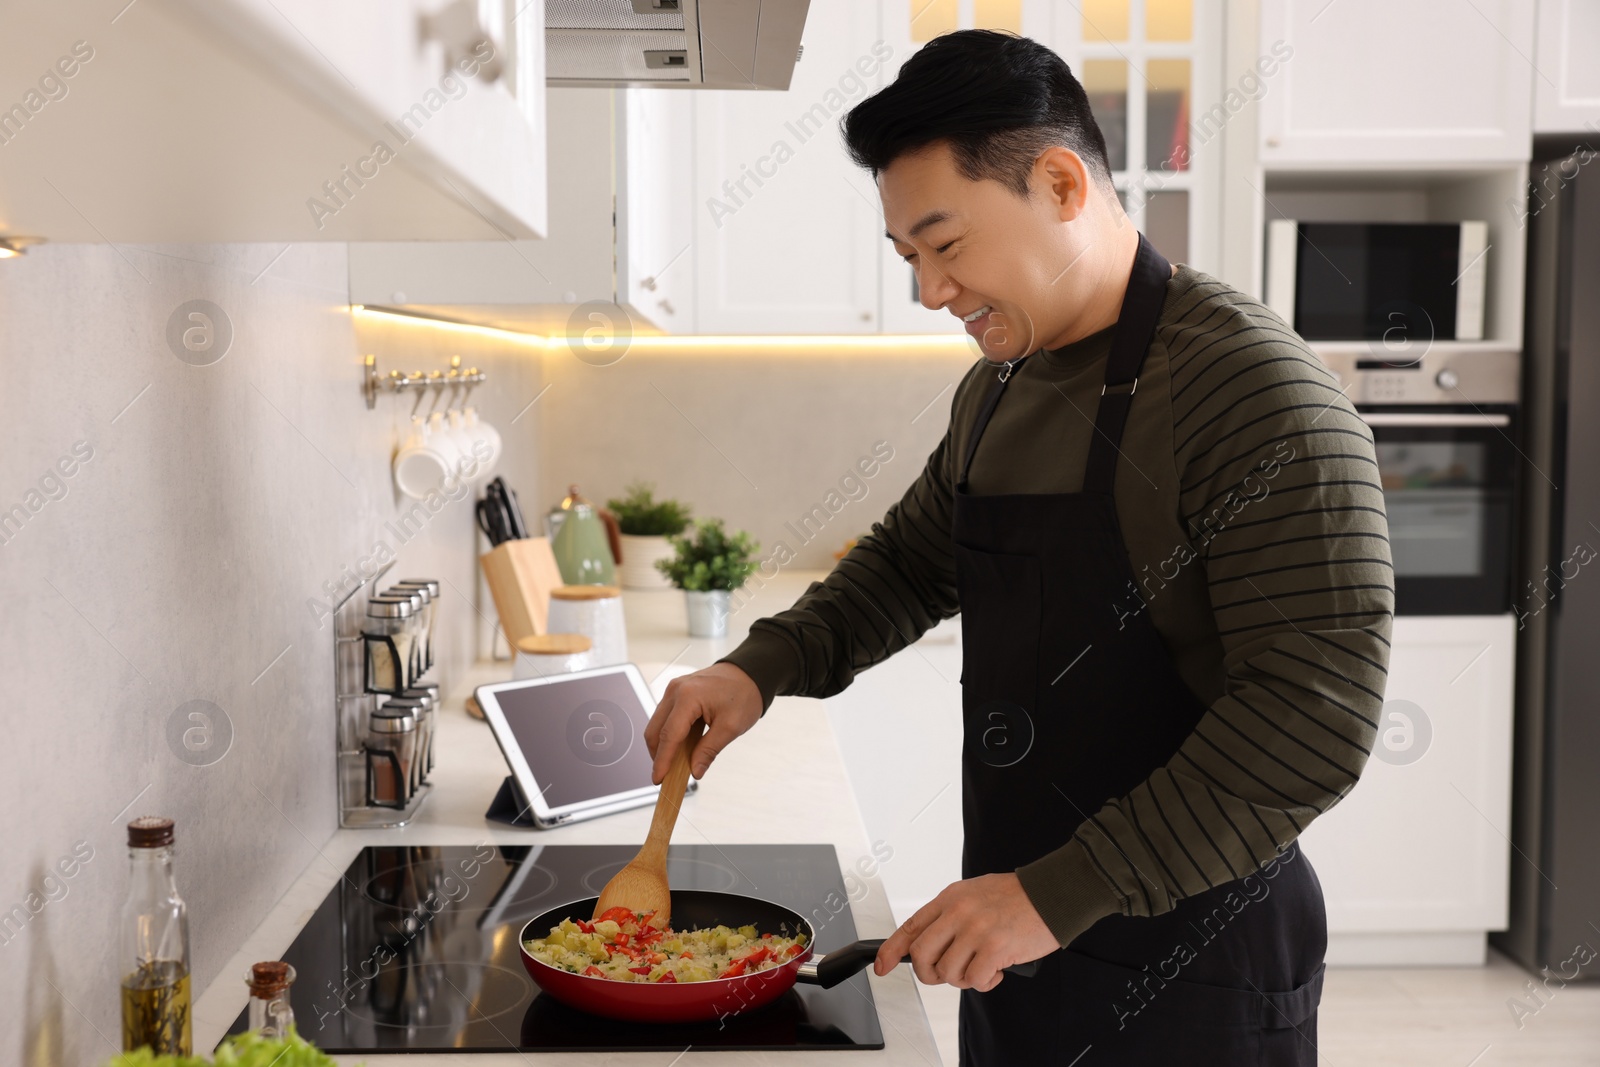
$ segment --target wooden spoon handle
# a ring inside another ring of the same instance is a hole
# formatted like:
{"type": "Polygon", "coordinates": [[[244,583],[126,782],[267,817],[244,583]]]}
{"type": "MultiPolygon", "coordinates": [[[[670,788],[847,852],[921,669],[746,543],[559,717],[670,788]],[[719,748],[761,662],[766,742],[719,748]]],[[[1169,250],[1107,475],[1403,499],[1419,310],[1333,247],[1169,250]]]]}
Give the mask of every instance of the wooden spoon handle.
{"type": "Polygon", "coordinates": [[[696,720],[684,742],[680,744],[663,779],[647,838],[635,862],[645,861],[664,870],[670,840],[688,784],[693,751],[704,731],[703,720],[696,720]]]}

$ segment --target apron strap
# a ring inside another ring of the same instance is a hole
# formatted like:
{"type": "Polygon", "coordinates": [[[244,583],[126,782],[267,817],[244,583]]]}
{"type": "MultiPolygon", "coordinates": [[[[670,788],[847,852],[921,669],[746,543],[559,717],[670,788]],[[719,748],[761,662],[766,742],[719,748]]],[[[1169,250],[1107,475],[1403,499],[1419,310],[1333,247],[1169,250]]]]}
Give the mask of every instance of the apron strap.
{"type": "Polygon", "coordinates": [[[957,484],[964,489],[977,446],[999,401],[1007,383],[1014,374],[1016,369],[1028,357],[1023,357],[1006,365],[1001,371],[984,404],[974,424],[962,464],[957,484]]]}
{"type": "Polygon", "coordinates": [[[1141,232],[1137,251],[1114,334],[1084,476],[1083,491],[1111,495],[1122,436],[1141,369],[1164,303],[1171,267],[1141,232]],[[1132,384],[1124,393],[1121,386],[1132,384]]]}
{"type": "MultiPolygon", "coordinates": [[[[1083,491],[1111,495],[1122,435],[1140,371],[1164,303],[1171,266],[1142,233],[1107,360],[1106,380],[1096,414],[1096,426],[1087,460],[1083,491]],[[1131,383],[1127,392],[1110,392],[1111,388],[1131,383]]],[[[957,485],[964,489],[976,449],[1009,379],[1027,356],[1002,369],[974,424],[959,474],[957,485]]]]}

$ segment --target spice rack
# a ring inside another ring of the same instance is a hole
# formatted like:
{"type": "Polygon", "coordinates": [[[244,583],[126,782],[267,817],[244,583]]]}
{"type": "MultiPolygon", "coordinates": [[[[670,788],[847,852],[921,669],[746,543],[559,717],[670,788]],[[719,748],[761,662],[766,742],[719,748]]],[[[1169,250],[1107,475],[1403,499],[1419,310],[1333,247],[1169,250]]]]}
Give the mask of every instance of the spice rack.
{"type": "Polygon", "coordinates": [[[425,781],[419,784],[403,809],[367,805],[367,760],[363,744],[365,724],[381,695],[365,691],[365,650],[362,636],[367,602],[383,576],[393,567],[393,560],[357,584],[338,603],[333,612],[335,679],[335,704],[337,719],[337,770],[341,828],[379,828],[403,826],[410,822],[427,798],[433,786],[425,781]]]}

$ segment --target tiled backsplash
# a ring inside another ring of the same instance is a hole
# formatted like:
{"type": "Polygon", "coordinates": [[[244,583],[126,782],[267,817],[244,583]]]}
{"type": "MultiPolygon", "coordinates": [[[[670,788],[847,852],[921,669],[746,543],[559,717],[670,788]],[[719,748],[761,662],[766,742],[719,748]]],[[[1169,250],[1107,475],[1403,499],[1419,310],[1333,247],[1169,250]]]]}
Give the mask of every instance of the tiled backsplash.
{"type": "Polygon", "coordinates": [[[947,425],[954,388],[977,356],[966,347],[909,343],[902,349],[873,345],[819,344],[816,349],[660,348],[637,342],[622,360],[607,366],[590,366],[558,347],[545,354],[546,395],[541,400],[541,479],[547,508],[567,483],[577,482],[591,499],[601,502],[636,477],[655,482],[659,494],[685,499],[698,516],[724,517],[730,527],[748,529],[761,543],[760,557],[769,564],[826,570],[843,543],[867,530],[919,475],[947,425]]]}

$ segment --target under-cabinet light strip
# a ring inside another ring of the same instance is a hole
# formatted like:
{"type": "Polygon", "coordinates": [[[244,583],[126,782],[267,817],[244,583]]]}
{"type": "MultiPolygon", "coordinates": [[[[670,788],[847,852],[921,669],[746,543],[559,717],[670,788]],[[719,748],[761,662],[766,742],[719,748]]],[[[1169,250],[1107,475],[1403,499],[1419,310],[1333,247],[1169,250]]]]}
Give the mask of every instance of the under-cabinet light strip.
{"type": "MultiPolygon", "coordinates": [[[[974,341],[964,334],[954,333],[947,335],[864,334],[860,335],[633,335],[628,347],[644,349],[771,348],[894,348],[898,349],[957,348],[976,352],[974,341]]],[[[460,331],[493,339],[501,339],[545,349],[563,348],[571,341],[582,342],[580,337],[543,336],[495,327],[465,323],[355,304],[351,306],[354,313],[438,329],[460,331]]]]}

